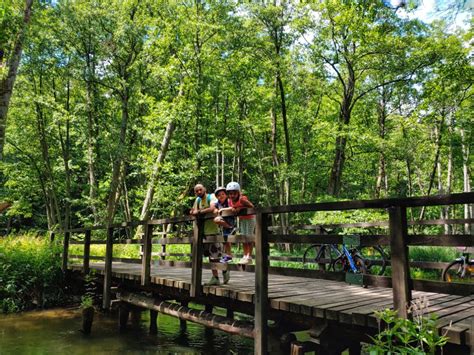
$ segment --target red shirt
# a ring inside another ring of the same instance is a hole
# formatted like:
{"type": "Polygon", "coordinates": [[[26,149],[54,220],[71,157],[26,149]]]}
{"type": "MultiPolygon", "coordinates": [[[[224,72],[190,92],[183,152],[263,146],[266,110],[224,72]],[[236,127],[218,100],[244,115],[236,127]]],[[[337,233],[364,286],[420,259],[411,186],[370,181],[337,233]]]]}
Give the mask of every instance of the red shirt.
{"type": "MultiPolygon", "coordinates": [[[[229,206],[235,208],[249,208],[244,205],[243,206],[242,201],[249,201],[247,197],[244,195],[240,195],[239,200],[236,202],[234,203],[229,197],[229,206]]],[[[251,219],[256,217],[253,215],[247,215],[245,216],[240,216],[237,218],[242,219],[251,219]]]]}

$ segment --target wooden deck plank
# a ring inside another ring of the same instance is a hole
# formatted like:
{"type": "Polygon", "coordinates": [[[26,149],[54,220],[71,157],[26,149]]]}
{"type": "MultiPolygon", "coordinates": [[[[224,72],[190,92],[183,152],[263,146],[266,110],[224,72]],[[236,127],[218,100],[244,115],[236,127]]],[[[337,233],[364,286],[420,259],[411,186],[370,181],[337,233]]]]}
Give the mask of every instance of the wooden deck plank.
{"type": "MultiPolygon", "coordinates": [[[[381,302],[355,309],[351,310],[351,314],[341,317],[341,321],[347,323],[351,323],[364,326],[367,325],[374,327],[377,326],[377,320],[375,316],[375,311],[381,311],[388,308],[391,309],[393,308],[393,302],[381,302]]],[[[414,297],[414,302],[422,297],[426,297],[429,302],[429,304],[434,305],[443,302],[463,297],[457,295],[435,294],[428,296],[414,297]]]]}
{"type": "Polygon", "coordinates": [[[471,316],[455,322],[450,326],[446,326],[441,329],[441,334],[445,334],[450,340],[450,342],[457,344],[464,344],[470,346],[474,346],[474,316],[471,316]]]}
{"type": "MultiPolygon", "coordinates": [[[[377,322],[373,312],[387,308],[394,308],[391,288],[375,287],[364,288],[336,281],[303,277],[295,277],[270,274],[268,282],[268,294],[270,307],[279,310],[289,311],[298,314],[337,321],[341,323],[372,327],[377,327],[377,322]]],[[[474,305],[472,296],[460,296],[429,292],[413,291],[413,299],[427,299],[429,306],[425,314],[435,313],[439,316],[438,325],[440,331],[446,333],[452,343],[471,345],[473,341],[474,305]]],[[[254,302],[255,293],[254,274],[249,272],[232,270],[230,284],[215,286],[203,286],[203,293],[248,302],[254,302]]],[[[150,271],[151,283],[171,288],[188,291],[191,287],[191,269],[179,268],[153,264],[150,271]]],[[[112,275],[113,279],[130,280],[141,282],[141,265],[121,262],[112,262],[112,275]]],[[[104,262],[99,262],[90,263],[90,270],[94,269],[99,274],[104,274],[104,262]]],[[[204,281],[211,277],[211,269],[203,269],[202,277],[204,281]]],[[[82,270],[82,264],[70,264],[68,269],[77,270],[82,270]]]]}
{"type": "MultiPolygon", "coordinates": [[[[315,305],[319,305],[334,301],[335,300],[341,300],[347,298],[347,294],[342,293],[340,284],[332,284],[326,286],[324,291],[319,294],[313,296],[309,295],[305,295],[294,297],[287,297],[278,299],[279,305],[279,309],[284,310],[289,310],[295,313],[300,313],[311,315],[312,313],[312,307],[315,305]]],[[[356,292],[354,289],[352,292],[356,292]]]]}

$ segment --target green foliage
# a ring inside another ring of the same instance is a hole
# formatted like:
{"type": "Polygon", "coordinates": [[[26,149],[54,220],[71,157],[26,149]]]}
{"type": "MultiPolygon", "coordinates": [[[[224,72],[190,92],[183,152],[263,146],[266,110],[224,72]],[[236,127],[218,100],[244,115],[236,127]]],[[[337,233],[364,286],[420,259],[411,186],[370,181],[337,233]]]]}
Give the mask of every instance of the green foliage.
{"type": "Polygon", "coordinates": [[[379,332],[376,336],[372,338],[373,344],[366,346],[366,350],[372,355],[393,354],[435,354],[438,349],[445,345],[448,339],[444,336],[439,335],[436,326],[436,316],[432,315],[428,318],[424,318],[422,314],[416,315],[413,320],[399,318],[396,311],[387,309],[376,313],[380,326],[379,332]]]}
{"type": "Polygon", "coordinates": [[[459,257],[460,253],[456,248],[450,247],[437,247],[425,246],[421,247],[417,246],[413,246],[409,248],[409,254],[410,260],[438,261],[441,262],[449,262],[459,257]]]}
{"type": "Polygon", "coordinates": [[[88,295],[83,295],[81,298],[81,303],[80,307],[83,309],[87,309],[88,308],[93,307],[94,302],[93,297],[92,297],[88,295]]]}
{"type": "Polygon", "coordinates": [[[60,255],[61,249],[60,245],[51,244],[46,237],[40,237],[33,235],[23,235],[21,236],[11,236],[0,239],[0,311],[6,313],[15,312],[36,307],[44,307],[54,305],[63,300],[63,279],[61,269],[60,255]]]}
{"type": "MultiPolygon", "coordinates": [[[[13,202],[8,216],[26,218],[30,227],[54,230],[58,227],[99,224],[107,217],[109,205],[115,200],[115,222],[139,218],[151,180],[154,193],[150,214],[155,217],[184,214],[191,204],[191,186],[199,180],[213,190],[215,182],[217,148],[225,153],[225,181],[238,180],[256,206],[344,199],[363,199],[393,196],[415,196],[464,190],[463,168],[472,165],[468,152],[473,150],[472,127],[472,68],[469,49],[473,29],[450,33],[444,23],[426,24],[400,16],[381,1],[323,1],[300,5],[283,3],[279,6],[242,2],[182,3],[163,1],[62,1],[36,2],[9,111],[5,157],[2,166],[1,199],[13,202]],[[344,151],[338,196],[328,195],[332,169],[337,148],[344,151]],[[176,126],[163,162],[157,165],[166,126],[172,121],[176,126]],[[344,117],[341,106],[351,94],[352,98],[344,117]]],[[[0,49],[8,56],[22,17],[23,0],[7,0],[0,3],[1,27],[0,49]]],[[[298,216],[298,223],[386,220],[381,212],[366,211],[358,214],[338,213],[298,216]]],[[[460,208],[448,210],[449,218],[461,218],[464,212],[460,208]]],[[[441,210],[426,211],[425,217],[439,218],[441,210]]],[[[419,210],[410,217],[418,219],[419,210]]]]}
{"type": "Polygon", "coordinates": [[[95,270],[91,270],[91,273],[86,275],[84,278],[84,284],[85,292],[83,296],[81,298],[81,302],[80,307],[83,309],[89,308],[93,307],[96,300],[97,290],[96,278],[95,274],[95,270]]]}

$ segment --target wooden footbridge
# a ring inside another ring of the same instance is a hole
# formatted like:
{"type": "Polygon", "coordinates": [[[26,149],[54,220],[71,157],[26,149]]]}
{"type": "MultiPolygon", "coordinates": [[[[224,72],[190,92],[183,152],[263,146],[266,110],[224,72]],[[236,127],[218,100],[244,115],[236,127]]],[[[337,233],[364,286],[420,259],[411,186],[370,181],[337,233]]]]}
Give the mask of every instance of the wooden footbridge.
{"type": "Polygon", "coordinates": [[[368,336],[376,333],[379,325],[373,312],[388,308],[396,309],[401,317],[410,317],[421,308],[425,315],[438,314],[438,330],[450,338],[444,353],[472,354],[474,339],[474,286],[472,279],[464,283],[449,283],[440,281],[411,279],[410,267],[441,269],[447,264],[439,262],[410,261],[408,252],[411,246],[462,246],[473,247],[474,235],[463,233],[465,224],[474,224],[474,219],[430,220],[407,221],[407,212],[412,213],[425,209],[438,209],[442,206],[469,204],[474,203],[474,193],[414,198],[336,202],[274,207],[243,211],[243,214],[256,214],[257,226],[254,236],[237,235],[228,237],[232,243],[255,241],[255,265],[240,266],[235,264],[203,263],[203,243],[222,242],[222,236],[203,236],[202,220],[189,217],[142,221],[106,226],[85,227],[66,231],[64,236],[63,269],[70,274],[83,274],[95,269],[103,282],[103,308],[109,308],[112,302],[120,302],[121,326],[125,325],[131,306],[151,310],[150,330],[156,331],[156,314],[161,312],[228,332],[254,338],[255,354],[264,354],[275,351],[271,339],[279,338],[286,347],[284,351],[298,354],[315,350],[323,354],[339,354],[347,348],[351,354],[361,353],[360,343],[368,341],[368,336]],[[382,245],[390,251],[390,277],[367,274],[353,274],[312,269],[276,266],[282,260],[297,266],[301,259],[297,257],[278,257],[270,255],[269,243],[341,244],[349,242],[362,246],[382,245]],[[365,209],[386,211],[388,220],[375,223],[349,223],[328,226],[334,231],[327,234],[320,234],[320,225],[292,225],[284,230],[270,224],[282,214],[291,214],[291,221],[323,211],[342,211],[365,209]],[[117,244],[141,245],[141,259],[113,258],[113,247],[117,244]],[[210,268],[231,269],[231,279],[227,285],[207,286],[201,282],[211,277],[210,268]],[[458,226],[456,234],[422,234],[426,226],[446,226],[458,226]],[[117,231],[143,227],[143,239],[116,239],[117,231]],[[191,244],[191,254],[168,252],[166,247],[172,244],[191,244]],[[106,244],[105,258],[91,255],[91,245],[106,244]],[[292,333],[297,330],[309,330],[310,341],[298,342],[292,333]],[[80,244],[84,247],[82,255],[71,255],[68,247],[73,244],[80,244]],[[234,320],[234,311],[253,316],[253,321],[234,320]],[[227,308],[227,316],[212,315],[212,307],[227,308]],[[206,305],[205,311],[189,308],[189,302],[206,305]],[[348,227],[352,231],[357,228],[357,235],[347,233],[348,227]]]}

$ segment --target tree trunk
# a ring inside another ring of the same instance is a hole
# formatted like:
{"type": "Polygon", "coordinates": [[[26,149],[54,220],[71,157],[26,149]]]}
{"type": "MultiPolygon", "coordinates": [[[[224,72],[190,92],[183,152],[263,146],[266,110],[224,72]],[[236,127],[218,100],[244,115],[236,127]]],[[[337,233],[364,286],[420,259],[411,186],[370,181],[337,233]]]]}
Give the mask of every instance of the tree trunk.
{"type": "MultiPolygon", "coordinates": [[[[64,216],[63,229],[68,229],[70,226],[70,209],[71,211],[70,201],[72,200],[71,187],[71,175],[69,163],[70,159],[70,122],[69,115],[66,119],[65,130],[65,136],[63,138],[62,129],[59,123],[58,125],[58,129],[62,155],[65,172],[65,192],[66,196],[64,204],[64,216]]],[[[67,86],[66,110],[69,114],[70,108],[70,83],[68,79],[67,86]]]]}
{"type": "Polygon", "coordinates": [[[49,204],[50,216],[51,223],[47,228],[51,230],[60,223],[61,217],[58,201],[55,190],[55,183],[52,171],[49,153],[49,146],[47,139],[43,112],[40,104],[36,103],[36,116],[37,120],[36,124],[43,162],[45,182],[45,188],[47,196],[46,203],[49,204]]]}
{"type": "Polygon", "coordinates": [[[286,104],[285,93],[280,71],[278,69],[276,77],[276,80],[278,87],[280,99],[280,103],[282,116],[282,120],[284,132],[285,139],[286,155],[286,161],[289,166],[292,162],[290,143],[287,120],[287,111],[286,104]]]}
{"type": "Polygon", "coordinates": [[[89,204],[94,220],[94,224],[99,223],[99,218],[97,208],[97,188],[98,190],[96,175],[96,154],[95,150],[97,142],[97,131],[95,121],[96,110],[95,109],[95,88],[93,82],[93,80],[95,69],[89,54],[86,54],[86,60],[87,66],[86,70],[88,74],[86,78],[86,94],[87,116],[87,156],[88,172],[89,194],[89,204]]]}
{"type": "MultiPolygon", "coordinates": [[[[283,198],[284,204],[288,205],[291,204],[291,185],[288,170],[292,162],[290,144],[288,128],[287,119],[287,113],[285,97],[285,93],[283,83],[281,77],[280,69],[278,68],[276,76],[277,89],[279,93],[280,99],[280,107],[282,115],[282,121],[284,132],[285,143],[286,153],[286,157],[285,176],[283,184],[283,198]]],[[[282,214],[282,221],[283,233],[286,234],[289,223],[289,214],[282,214]]],[[[286,252],[291,250],[290,244],[286,243],[285,246],[286,252]]]]}
{"type": "MultiPolygon", "coordinates": [[[[463,165],[463,192],[471,192],[470,178],[469,157],[470,150],[469,147],[469,142],[466,138],[466,134],[464,128],[461,128],[460,132],[461,136],[462,145],[463,165]]],[[[473,204],[464,204],[464,218],[468,219],[473,217],[473,204]]],[[[474,230],[471,224],[466,223],[464,226],[464,234],[471,234],[474,230]]]]}
{"type": "Polygon", "coordinates": [[[350,121],[356,80],[354,71],[350,63],[347,63],[348,74],[348,79],[345,85],[343,98],[341,103],[339,115],[338,130],[335,145],[334,161],[332,166],[328,188],[328,193],[334,196],[338,196],[341,186],[343,169],[346,157],[345,154],[345,149],[347,141],[346,132],[348,130],[350,121]]]}
{"type": "MultiPolygon", "coordinates": [[[[106,221],[107,225],[112,224],[118,202],[117,195],[121,195],[119,190],[120,184],[120,178],[123,167],[123,163],[124,153],[126,149],[126,138],[129,116],[129,94],[127,86],[125,86],[121,99],[122,99],[122,116],[119,140],[113,164],[112,173],[112,177],[110,185],[110,189],[107,201],[106,214],[106,221]]],[[[127,85],[126,80],[124,77],[125,85],[127,85]]]]}
{"type": "MultiPolygon", "coordinates": [[[[438,170],[440,154],[441,150],[441,138],[443,126],[444,115],[442,115],[442,119],[441,117],[439,124],[439,128],[435,123],[434,131],[436,147],[435,160],[434,158],[433,168],[430,177],[428,188],[426,195],[430,195],[435,179],[437,169],[438,170]]],[[[423,206],[420,213],[419,220],[423,219],[426,206],[423,206]]]]}
{"type": "MultiPolygon", "coordinates": [[[[386,166],[385,155],[382,149],[379,154],[379,164],[377,177],[376,182],[375,194],[375,198],[380,198],[382,189],[384,191],[384,195],[386,195],[388,191],[388,185],[386,171],[386,166]]],[[[387,92],[385,87],[382,87],[381,98],[378,107],[377,111],[378,115],[379,131],[379,138],[383,141],[385,140],[386,130],[387,106],[387,92]]]]}
{"type": "Polygon", "coordinates": [[[157,158],[153,167],[152,173],[149,179],[147,189],[146,197],[145,197],[140,216],[140,220],[145,220],[149,219],[150,215],[150,208],[153,201],[154,194],[155,190],[155,185],[157,180],[163,163],[166,157],[167,151],[172,138],[172,135],[175,129],[175,122],[172,120],[168,122],[164,136],[161,145],[160,152],[157,158]]]}
{"type": "MultiPolygon", "coordinates": [[[[449,138],[448,157],[447,168],[446,185],[446,189],[445,193],[450,194],[452,189],[453,171],[453,143],[452,139],[453,135],[453,114],[450,114],[449,126],[448,127],[449,138]]],[[[444,218],[449,219],[450,211],[450,206],[443,207],[444,218]]],[[[445,234],[452,234],[452,230],[451,225],[446,224],[444,227],[445,231],[445,234]]]]}
{"type": "Polygon", "coordinates": [[[12,54],[7,63],[8,68],[8,72],[6,77],[0,81],[0,161],[3,161],[3,152],[5,143],[5,139],[7,122],[7,117],[9,105],[21,57],[23,44],[31,17],[33,0],[26,0],[22,26],[20,27],[14,46],[12,54]]]}
{"type": "Polygon", "coordinates": [[[272,146],[273,177],[274,190],[276,194],[279,198],[279,203],[282,204],[283,202],[281,198],[281,192],[279,174],[279,168],[280,164],[278,156],[277,147],[277,139],[278,135],[277,128],[277,118],[275,110],[273,105],[270,110],[271,124],[271,148],[272,146]]]}

